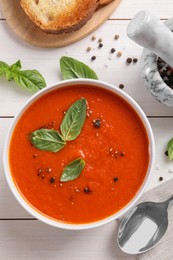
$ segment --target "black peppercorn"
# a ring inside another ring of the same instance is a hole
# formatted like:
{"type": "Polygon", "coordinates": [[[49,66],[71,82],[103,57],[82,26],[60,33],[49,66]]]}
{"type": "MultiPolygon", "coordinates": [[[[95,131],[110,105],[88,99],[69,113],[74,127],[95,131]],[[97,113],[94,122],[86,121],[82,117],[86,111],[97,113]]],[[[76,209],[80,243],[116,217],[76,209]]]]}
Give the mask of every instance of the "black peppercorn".
{"type": "Polygon", "coordinates": [[[132,58],[128,58],[127,57],[126,62],[130,64],[132,62],[132,58]]]}
{"type": "Polygon", "coordinates": [[[98,47],[101,48],[103,47],[103,44],[101,43],[99,43],[98,47]]]}
{"type": "Polygon", "coordinates": [[[118,177],[114,177],[113,180],[115,182],[117,182],[119,180],[118,177]]]}
{"type": "Polygon", "coordinates": [[[96,128],[100,128],[101,124],[101,120],[99,119],[94,119],[93,122],[93,126],[96,128]]]}
{"type": "Polygon", "coordinates": [[[96,58],[96,56],[92,56],[91,59],[92,60],[94,61],[96,58]]]}
{"type": "Polygon", "coordinates": [[[50,183],[54,183],[55,181],[55,177],[51,177],[53,178],[50,178],[50,183]]]}
{"type": "Polygon", "coordinates": [[[111,51],[111,53],[114,53],[115,52],[115,48],[112,48],[111,51]]]}
{"type": "Polygon", "coordinates": [[[124,87],[123,83],[122,85],[121,83],[119,86],[120,89],[123,89],[124,87]]]}
{"type": "Polygon", "coordinates": [[[90,191],[91,190],[87,187],[85,187],[84,190],[85,193],[89,193],[90,191]]]}
{"type": "Polygon", "coordinates": [[[163,177],[159,177],[159,181],[162,181],[163,179],[163,177]]]}
{"type": "Polygon", "coordinates": [[[137,63],[138,59],[137,58],[133,58],[133,63],[137,63]]]}

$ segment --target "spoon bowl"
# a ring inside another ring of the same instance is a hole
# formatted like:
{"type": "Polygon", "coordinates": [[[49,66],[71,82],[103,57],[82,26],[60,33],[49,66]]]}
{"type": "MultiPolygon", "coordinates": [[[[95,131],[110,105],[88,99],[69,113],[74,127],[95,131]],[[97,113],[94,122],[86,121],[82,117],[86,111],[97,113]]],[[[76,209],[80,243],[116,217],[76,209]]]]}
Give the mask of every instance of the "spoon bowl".
{"type": "Polygon", "coordinates": [[[160,203],[150,202],[146,202],[139,204],[130,210],[125,216],[122,220],[119,227],[117,241],[120,248],[123,252],[130,254],[138,254],[143,253],[149,250],[155,246],[163,237],[167,229],[168,225],[168,211],[167,211],[171,201],[173,200],[173,195],[167,200],[160,203]]]}

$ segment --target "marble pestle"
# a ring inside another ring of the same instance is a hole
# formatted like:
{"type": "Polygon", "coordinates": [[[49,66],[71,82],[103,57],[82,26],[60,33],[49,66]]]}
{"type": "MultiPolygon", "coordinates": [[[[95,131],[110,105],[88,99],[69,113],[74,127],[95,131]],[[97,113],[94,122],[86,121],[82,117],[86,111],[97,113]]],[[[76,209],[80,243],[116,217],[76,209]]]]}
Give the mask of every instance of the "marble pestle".
{"type": "Polygon", "coordinates": [[[148,11],[144,10],[138,12],[130,22],[127,28],[127,34],[132,40],[156,54],[156,55],[160,57],[168,64],[173,68],[173,34],[171,30],[166,27],[158,18],[153,15],[148,11]]]}

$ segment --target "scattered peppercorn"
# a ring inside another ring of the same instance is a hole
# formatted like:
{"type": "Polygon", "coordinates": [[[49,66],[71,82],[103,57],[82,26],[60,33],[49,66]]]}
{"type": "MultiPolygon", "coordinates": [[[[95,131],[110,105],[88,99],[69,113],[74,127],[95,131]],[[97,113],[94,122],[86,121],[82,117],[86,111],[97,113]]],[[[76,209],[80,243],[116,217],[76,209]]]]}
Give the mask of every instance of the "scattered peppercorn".
{"type": "Polygon", "coordinates": [[[114,38],[116,40],[118,40],[120,36],[119,35],[115,35],[114,38]]]}
{"type": "Polygon", "coordinates": [[[98,47],[101,48],[103,47],[103,44],[101,43],[100,42],[98,47]]]}
{"type": "Polygon", "coordinates": [[[55,177],[51,177],[53,178],[50,178],[50,183],[54,183],[55,181],[55,177]]]}
{"type": "Polygon", "coordinates": [[[86,51],[89,52],[91,51],[91,47],[87,47],[86,51]]]}
{"type": "Polygon", "coordinates": [[[126,59],[126,61],[129,65],[132,61],[132,57],[131,59],[130,57],[126,59]]]}
{"type": "Polygon", "coordinates": [[[101,124],[101,120],[99,119],[95,119],[91,122],[93,122],[93,126],[96,128],[100,128],[101,124]]]}
{"type": "Polygon", "coordinates": [[[99,38],[98,41],[100,43],[104,40],[101,38],[99,38]]]}
{"type": "Polygon", "coordinates": [[[92,56],[91,59],[92,60],[94,61],[96,58],[96,56],[92,56]]]}
{"type": "Polygon", "coordinates": [[[163,179],[163,177],[159,177],[159,181],[162,181],[163,179]]]}
{"type": "Polygon", "coordinates": [[[133,63],[137,63],[138,61],[138,59],[137,58],[133,58],[133,63]]]}
{"type": "Polygon", "coordinates": [[[121,154],[121,156],[125,156],[125,152],[121,152],[120,156],[121,154]]]}
{"type": "Polygon", "coordinates": [[[168,156],[168,151],[165,151],[165,155],[168,156]]]}
{"type": "Polygon", "coordinates": [[[91,39],[93,42],[96,38],[96,36],[94,34],[91,39]]]}
{"type": "Polygon", "coordinates": [[[111,51],[111,53],[114,53],[116,51],[115,48],[112,48],[111,51]]]}
{"type": "Polygon", "coordinates": [[[50,173],[51,171],[52,173],[52,169],[50,168],[46,168],[46,172],[50,173]]]}
{"type": "Polygon", "coordinates": [[[85,187],[84,190],[85,193],[89,193],[90,191],[91,190],[87,187],[85,187]]]}
{"type": "Polygon", "coordinates": [[[39,168],[38,171],[38,173],[42,173],[43,171],[43,169],[39,168]]]}
{"type": "Polygon", "coordinates": [[[117,57],[121,57],[122,55],[122,51],[118,51],[117,56],[117,57]]]}
{"type": "Polygon", "coordinates": [[[117,182],[119,180],[118,177],[114,177],[113,180],[115,182],[117,182]]]}
{"type": "Polygon", "coordinates": [[[122,89],[124,88],[124,85],[123,84],[119,84],[119,88],[122,89]]]}

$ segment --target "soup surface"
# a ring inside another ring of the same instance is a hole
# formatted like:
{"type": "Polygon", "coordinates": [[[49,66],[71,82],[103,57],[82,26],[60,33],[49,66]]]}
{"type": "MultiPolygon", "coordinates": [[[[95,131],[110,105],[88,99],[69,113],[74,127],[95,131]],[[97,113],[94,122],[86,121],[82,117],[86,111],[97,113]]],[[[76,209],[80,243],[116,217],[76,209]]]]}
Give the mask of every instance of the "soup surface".
{"type": "Polygon", "coordinates": [[[19,120],[15,128],[11,139],[9,153],[9,162],[12,176],[18,189],[26,201],[34,208],[42,214],[59,221],[71,223],[87,223],[100,220],[115,213],[124,207],[136,194],[144,180],[148,166],[149,160],[149,143],[147,135],[142,122],[134,110],[128,104],[115,94],[111,92],[98,87],[81,85],[61,88],[44,95],[32,104],[23,114],[19,120]],[[39,150],[32,145],[28,136],[32,132],[38,129],[45,128],[59,130],[65,113],[72,103],[82,97],[86,98],[88,104],[87,109],[87,116],[80,135],[74,141],[69,141],[65,147],[56,153],[52,152],[39,150]],[[66,182],[61,182],[60,177],[64,168],[71,162],[80,157],[85,161],[86,165],[78,178],[74,180],[66,182]],[[94,123],[99,121],[99,126],[94,123]]]}

